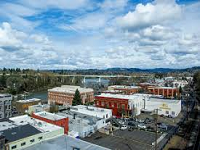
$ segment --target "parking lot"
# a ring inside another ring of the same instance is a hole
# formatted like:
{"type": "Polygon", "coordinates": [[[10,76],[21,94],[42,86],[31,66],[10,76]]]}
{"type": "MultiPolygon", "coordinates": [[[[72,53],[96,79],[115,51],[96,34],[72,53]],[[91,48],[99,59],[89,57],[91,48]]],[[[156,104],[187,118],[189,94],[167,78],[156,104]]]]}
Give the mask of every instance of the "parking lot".
{"type": "MultiPolygon", "coordinates": [[[[113,150],[131,150],[129,149],[136,150],[149,150],[153,149],[153,147],[150,143],[153,141],[153,137],[152,133],[148,134],[149,133],[142,133],[142,134],[138,131],[134,132],[126,131],[128,130],[123,131],[117,130],[119,131],[114,132],[114,135],[108,135],[101,133],[98,132],[94,134],[90,137],[87,137],[82,140],[84,140],[101,146],[112,149],[113,150]],[[146,138],[146,142],[145,140],[146,138]]],[[[146,131],[141,131],[144,132],[146,131]]]]}

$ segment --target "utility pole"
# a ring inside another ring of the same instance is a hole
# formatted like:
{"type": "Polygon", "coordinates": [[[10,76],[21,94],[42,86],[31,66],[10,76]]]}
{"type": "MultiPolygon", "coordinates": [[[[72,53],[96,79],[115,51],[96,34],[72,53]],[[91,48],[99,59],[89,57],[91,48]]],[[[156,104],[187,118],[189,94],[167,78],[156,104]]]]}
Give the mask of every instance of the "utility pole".
{"type": "Polygon", "coordinates": [[[155,117],[155,125],[156,129],[155,132],[156,130],[155,137],[155,150],[157,150],[157,142],[158,132],[158,128],[157,124],[158,120],[158,109],[155,109],[156,112],[155,117]]]}

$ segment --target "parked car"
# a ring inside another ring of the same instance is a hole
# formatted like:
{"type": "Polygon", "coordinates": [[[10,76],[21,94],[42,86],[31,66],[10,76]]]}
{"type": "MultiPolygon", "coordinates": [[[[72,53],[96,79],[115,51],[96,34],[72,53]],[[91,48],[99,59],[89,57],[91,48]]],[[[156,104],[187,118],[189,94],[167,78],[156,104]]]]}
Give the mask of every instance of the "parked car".
{"type": "Polygon", "coordinates": [[[136,129],[136,125],[135,127],[133,126],[129,126],[128,129],[128,131],[134,131],[132,130],[136,129]]]}
{"type": "Polygon", "coordinates": [[[153,127],[148,126],[146,129],[151,132],[155,131],[153,127]]]}
{"type": "Polygon", "coordinates": [[[131,121],[129,123],[128,121],[128,126],[135,126],[137,124],[135,122],[131,121]]]}
{"type": "Polygon", "coordinates": [[[145,124],[144,123],[140,123],[139,125],[138,123],[138,128],[145,129],[147,128],[145,124]]]}
{"type": "Polygon", "coordinates": [[[126,130],[127,128],[127,126],[125,125],[123,125],[119,128],[122,130],[126,130]]]}
{"type": "Polygon", "coordinates": [[[157,123],[158,127],[159,128],[163,130],[167,130],[168,128],[168,126],[166,124],[162,123],[157,123]]]}
{"type": "Polygon", "coordinates": [[[137,118],[137,122],[142,123],[146,122],[144,121],[146,120],[138,119],[137,118]]]}
{"type": "Polygon", "coordinates": [[[145,124],[149,124],[154,122],[154,120],[149,118],[146,118],[144,122],[145,124]]]}

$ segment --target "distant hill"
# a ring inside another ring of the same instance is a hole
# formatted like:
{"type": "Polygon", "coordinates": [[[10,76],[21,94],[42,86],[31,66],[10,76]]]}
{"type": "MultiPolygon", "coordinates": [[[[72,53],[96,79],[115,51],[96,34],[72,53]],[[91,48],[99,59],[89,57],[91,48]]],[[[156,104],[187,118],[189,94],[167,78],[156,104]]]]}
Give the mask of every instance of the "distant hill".
{"type": "Polygon", "coordinates": [[[158,68],[148,69],[132,68],[116,68],[100,69],[85,69],[69,70],[47,70],[49,71],[57,73],[64,73],[68,72],[69,73],[86,74],[105,74],[112,73],[110,74],[115,73],[161,73],[178,72],[194,72],[198,70],[200,70],[200,66],[196,67],[194,67],[182,69],[165,68],[158,68]]]}

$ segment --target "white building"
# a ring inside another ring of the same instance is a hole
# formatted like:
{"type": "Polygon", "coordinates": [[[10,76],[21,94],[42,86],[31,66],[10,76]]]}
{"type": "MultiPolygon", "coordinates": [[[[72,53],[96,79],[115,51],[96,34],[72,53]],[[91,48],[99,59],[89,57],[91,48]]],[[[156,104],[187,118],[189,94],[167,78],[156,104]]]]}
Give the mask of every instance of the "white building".
{"type": "Polygon", "coordinates": [[[12,116],[11,106],[12,102],[11,103],[12,99],[12,95],[8,94],[0,94],[0,119],[4,118],[8,118],[12,116]]]}
{"type": "Polygon", "coordinates": [[[37,105],[33,105],[28,107],[28,114],[36,113],[40,112],[45,111],[49,112],[50,110],[50,105],[48,104],[39,105],[41,104],[37,105]]]}
{"type": "Polygon", "coordinates": [[[107,119],[111,117],[112,117],[112,110],[110,109],[100,108],[92,106],[78,105],[76,106],[74,106],[70,107],[70,111],[73,112],[82,114],[96,117],[101,118],[107,119]]]}
{"type": "Polygon", "coordinates": [[[111,94],[100,94],[102,95],[99,95],[103,97],[114,98],[116,102],[117,99],[128,101],[128,106],[129,110],[133,110],[135,116],[140,115],[142,111],[151,112],[156,111],[154,110],[158,109],[158,114],[167,116],[169,115],[175,117],[181,112],[181,100],[168,99],[164,99],[163,96],[159,95],[145,94],[137,94],[139,93],[132,95],[111,94]]]}
{"type": "Polygon", "coordinates": [[[89,110],[86,106],[79,105],[74,107],[74,106],[68,110],[58,113],[56,114],[70,118],[69,119],[69,135],[75,137],[73,136],[77,137],[78,136],[83,138],[87,136],[92,133],[94,133],[98,130],[107,126],[110,123],[107,123],[107,119],[109,119],[112,115],[112,111],[107,109],[103,109],[89,106],[89,110]]]}
{"type": "Polygon", "coordinates": [[[177,87],[177,88],[181,87],[184,88],[187,84],[188,86],[188,82],[184,80],[181,80],[177,81],[173,81],[172,84],[173,87],[177,87]]]}
{"type": "Polygon", "coordinates": [[[20,150],[38,143],[58,137],[64,135],[64,129],[58,126],[53,125],[40,120],[35,119],[30,117],[27,115],[22,115],[24,116],[13,117],[6,121],[1,121],[0,124],[0,131],[5,137],[7,142],[6,143],[6,149],[15,150],[20,150]]]}

